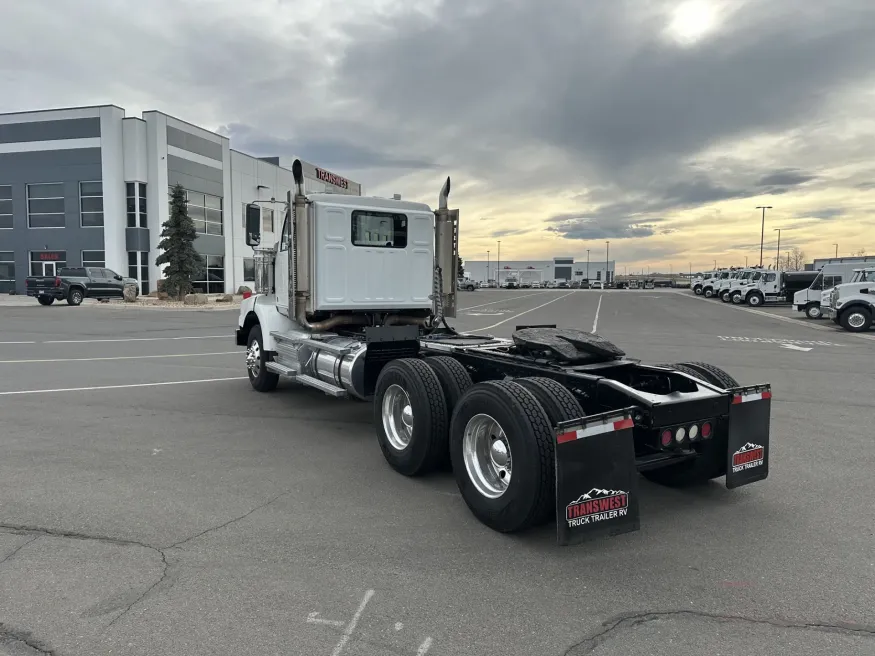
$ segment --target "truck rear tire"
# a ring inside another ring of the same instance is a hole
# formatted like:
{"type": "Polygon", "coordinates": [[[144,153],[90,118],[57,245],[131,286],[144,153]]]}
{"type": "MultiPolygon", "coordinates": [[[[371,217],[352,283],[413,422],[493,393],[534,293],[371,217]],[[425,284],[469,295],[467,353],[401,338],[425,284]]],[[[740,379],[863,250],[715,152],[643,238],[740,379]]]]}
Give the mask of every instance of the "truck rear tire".
{"type": "Polygon", "coordinates": [[[561,422],[582,418],[586,416],[579,402],[570,391],[559,383],[551,379],[542,377],[515,378],[512,382],[526,389],[533,394],[547,414],[552,428],[561,422]]]}
{"type": "Polygon", "coordinates": [[[378,442],[386,460],[393,469],[406,476],[416,476],[432,472],[447,458],[448,420],[447,404],[438,376],[430,366],[421,360],[410,358],[393,360],[383,368],[377,380],[374,398],[374,419],[378,442]]]}
{"type": "Polygon", "coordinates": [[[48,306],[52,305],[55,299],[50,296],[38,296],[37,299],[40,304],[44,306],[48,306]]]}
{"type": "Polygon", "coordinates": [[[712,384],[725,389],[739,387],[739,383],[729,374],[720,368],[705,362],[686,362],[678,363],[675,367],[683,367],[688,370],[693,370],[699,377],[712,384]]]}
{"type": "Polygon", "coordinates": [[[448,420],[458,402],[464,394],[473,384],[471,377],[462,364],[453,358],[446,356],[431,356],[423,360],[436,374],[444,394],[448,415],[448,420]]]}
{"type": "Polygon", "coordinates": [[[82,303],[84,296],[83,291],[79,288],[73,288],[69,290],[67,297],[67,301],[68,305],[74,306],[78,306],[82,303]]]}
{"type": "Polygon", "coordinates": [[[842,312],[839,317],[839,324],[846,330],[852,332],[863,332],[869,329],[872,324],[872,314],[867,308],[860,306],[854,306],[842,312]]]}
{"type": "Polygon", "coordinates": [[[721,301],[725,303],[730,303],[732,299],[731,300],[731,295],[729,291],[728,290],[721,293],[721,301]]]}
{"type": "Polygon", "coordinates": [[[267,352],[264,347],[261,325],[255,324],[250,330],[247,341],[247,372],[252,387],[258,392],[270,392],[276,388],[279,380],[279,375],[268,370],[266,366],[269,360],[267,352]]]}
{"type": "Polygon", "coordinates": [[[744,298],[741,292],[736,292],[732,294],[731,300],[733,304],[739,304],[743,303],[744,298]]]}
{"type": "Polygon", "coordinates": [[[805,312],[806,316],[810,319],[817,320],[823,318],[823,313],[819,303],[809,303],[805,308],[805,312]]]}
{"type": "Polygon", "coordinates": [[[533,394],[521,385],[503,381],[490,381],[476,384],[463,396],[453,415],[450,431],[450,453],[455,477],[462,496],[471,511],[482,522],[498,532],[516,532],[547,522],[554,514],[555,485],[554,436],[547,413],[533,394]]]}

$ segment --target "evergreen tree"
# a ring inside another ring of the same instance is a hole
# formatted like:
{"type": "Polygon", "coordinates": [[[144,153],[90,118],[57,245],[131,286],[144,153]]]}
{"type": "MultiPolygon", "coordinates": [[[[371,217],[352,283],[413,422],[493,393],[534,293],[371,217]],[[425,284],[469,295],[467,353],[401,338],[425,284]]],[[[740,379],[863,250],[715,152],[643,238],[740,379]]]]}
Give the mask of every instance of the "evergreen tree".
{"type": "Polygon", "coordinates": [[[462,257],[458,257],[458,264],[457,277],[460,278],[464,278],[464,265],[462,257]]]}
{"type": "Polygon", "coordinates": [[[178,183],[172,190],[170,205],[170,217],[163,225],[158,247],[162,252],[156,260],[156,266],[167,265],[163,272],[165,277],[164,286],[165,291],[179,300],[192,291],[192,280],[200,276],[204,269],[204,261],[193,245],[196,235],[194,224],[188,214],[184,188],[178,183]]]}

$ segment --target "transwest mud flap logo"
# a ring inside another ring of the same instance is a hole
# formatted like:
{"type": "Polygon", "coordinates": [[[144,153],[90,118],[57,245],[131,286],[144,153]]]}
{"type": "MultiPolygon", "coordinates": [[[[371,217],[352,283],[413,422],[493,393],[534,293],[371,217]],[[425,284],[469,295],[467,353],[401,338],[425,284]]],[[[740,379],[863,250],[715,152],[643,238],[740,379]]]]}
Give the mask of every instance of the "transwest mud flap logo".
{"type": "Polygon", "coordinates": [[[762,465],[764,460],[764,447],[759,445],[749,442],[742,446],[738,451],[734,452],[732,460],[733,473],[735,473],[762,465]]]}
{"type": "Polygon", "coordinates": [[[626,516],[628,512],[629,493],[624,491],[594,488],[566,506],[566,519],[570,528],[626,516]]]}

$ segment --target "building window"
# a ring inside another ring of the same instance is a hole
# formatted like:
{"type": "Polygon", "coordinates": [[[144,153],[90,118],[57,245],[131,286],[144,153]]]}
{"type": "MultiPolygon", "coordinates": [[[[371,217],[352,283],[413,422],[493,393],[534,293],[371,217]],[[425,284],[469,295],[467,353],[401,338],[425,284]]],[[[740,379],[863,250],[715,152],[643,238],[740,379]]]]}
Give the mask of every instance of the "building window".
{"type": "MultiPolygon", "coordinates": [[[[194,224],[196,233],[219,236],[223,236],[223,198],[212,195],[185,190],[188,214],[194,224]]],[[[172,197],[173,187],[169,187],[169,196],[172,197]]]]}
{"type": "Polygon", "coordinates": [[[0,185],[0,229],[13,229],[12,190],[10,185],[0,185]]]}
{"type": "Polygon", "coordinates": [[[15,273],[14,252],[0,252],[0,293],[7,293],[15,289],[15,273]]]}
{"type": "Polygon", "coordinates": [[[146,187],[146,183],[126,182],[126,201],[127,223],[128,227],[139,227],[144,228],[148,227],[147,214],[146,187]]]}
{"type": "Polygon", "coordinates": [[[352,243],[356,246],[391,248],[405,248],[407,244],[407,215],[399,214],[356,210],[352,212],[352,243]]]}
{"type": "Polygon", "coordinates": [[[206,280],[192,281],[194,287],[197,292],[210,294],[221,293],[225,292],[224,263],[224,256],[206,255],[204,257],[206,266],[205,271],[206,280]]]}
{"type": "Polygon", "coordinates": [[[104,224],[103,207],[102,182],[80,182],[80,214],[82,227],[102,227],[104,224]]]}
{"type": "Polygon", "coordinates": [[[66,251],[36,251],[30,253],[30,276],[56,276],[58,270],[66,267],[66,251]]]}
{"type": "Polygon", "coordinates": [[[137,280],[140,288],[140,293],[144,295],[150,293],[149,274],[149,252],[128,252],[128,277],[137,280]]]}
{"type": "Polygon", "coordinates": [[[105,268],[105,251],[82,251],[82,267],[90,267],[105,268]]]}
{"type": "Polygon", "coordinates": [[[274,210],[269,208],[261,208],[262,222],[262,232],[274,232],[274,210]]]}
{"type": "Polygon", "coordinates": [[[63,183],[26,184],[28,209],[28,228],[65,228],[65,207],[63,183]]]}
{"type": "Polygon", "coordinates": [[[243,258],[243,281],[255,281],[255,271],[254,258],[243,258]]]}

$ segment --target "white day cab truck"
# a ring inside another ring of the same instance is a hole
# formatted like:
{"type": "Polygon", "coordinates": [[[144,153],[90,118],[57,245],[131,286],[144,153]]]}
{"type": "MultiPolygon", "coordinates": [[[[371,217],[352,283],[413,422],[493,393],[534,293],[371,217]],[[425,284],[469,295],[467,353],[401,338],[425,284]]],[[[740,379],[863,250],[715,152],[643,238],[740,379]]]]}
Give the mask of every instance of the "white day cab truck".
{"type": "Polygon", "coordinates": [[[853,332],[862,332],[871,328],[875,314],[875,267],[867,267],[854,272],[851,282],[838,285],[831,289],[827,314],[834,322],[840,325],[846,330],[853,332]]]}
{"type": "Polygon", "coordinates": [[[758,278],[749,280],[734,292],[731,299],[733,303],[740,304],[745,303],[755,307],[770,303],[777,303],[792,302],[795,293],[800,290],[808,288],[816,277],[818,272],[808,271],[790,271],[763,270],[758,278]]]}
{"type": "Polygon", "coordinates": [[[829,304],[829,299],[832,288],[840,284],[851,282],[856,272],[861,270],[861,264],[858,260],[848,262],[828,262],[820,269],[816,278],[808,288],[794,293],[793,304],[797,311],[804,312],[809,319],[822,319],[829,304]]]}
{"type": "Polygon", "coordinates": [[[377,445],[390,466],[403,475],[416,476],[450,466],[465,504],[481,522],[500,532],[520,531],[556,518],[559,544],[575,543],[598,534],[616,534],[639,529],[638,473],[665,486],[685,486],[724,476],[728,489],[762,480],[769,475],[770,385],[739,385],[726,371],[702,362],[644,365],[601,336],[573,328],[518,326],[509,339],[463,333],[446,323],[456,315],[459,211],[448,209],[449,178],[441,191],[437,210],[409,201],[326,194],[304,195],[302,165],[293,164],[297,193],[288,195],[280,242],[262,248],[258,205],[247,206],[247,242],[256,253],[256,293],[242,302],[236,334],[237,345],[246,347],[246,369],[253,389],[270,393],[282,378],[340,399],[356,399],[372,404],[377,445]]]}

